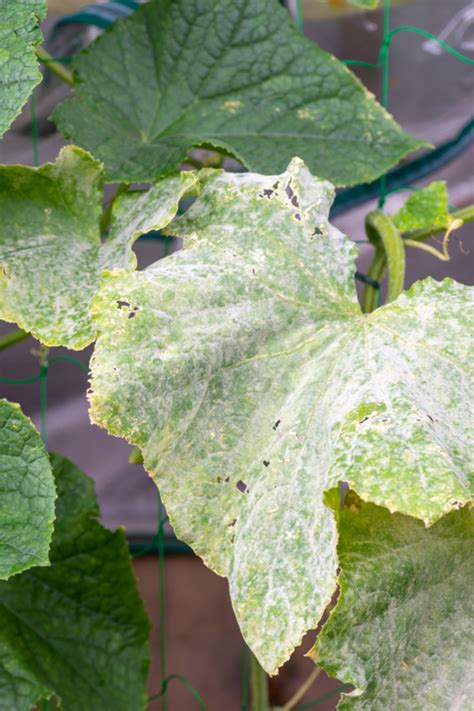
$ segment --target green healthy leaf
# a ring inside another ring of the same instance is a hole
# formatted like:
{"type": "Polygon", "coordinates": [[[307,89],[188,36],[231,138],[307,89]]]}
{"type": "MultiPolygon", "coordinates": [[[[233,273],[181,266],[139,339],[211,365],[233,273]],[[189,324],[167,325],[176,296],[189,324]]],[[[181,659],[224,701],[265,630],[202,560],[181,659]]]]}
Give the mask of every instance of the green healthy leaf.
{"type": "Polygon", "coordinates": [[[474,511],[469,508],[450,513],[429,530],[415,520],[360,501],[351,494],[348,504],[338,515],[340,537],[338,548],[342,570],[340,598],[317,642],[314,654],[316,662],[331,674],[356,687],[354,693],[362,696],[345,696],[339,708],[376,711],[405,711],[438,711],[442,709],[469,709],[474,691],[472,664],[474,656],[473,620],[474,616],[474,511]]]}
{"type": "Polygon", "coordinates": [[[106,174],[109,180],[146,181],[174,170],[193,146],[210,145],[233,154],[252,170],[271,173],[283,170],[292,156],[301,154],[313,171],[339,185],[373,181],[407,153],[425,144],[405,134],[344,65],[298,33],[285,9],[275,0],[202,0],[198,3],[187,0],[153,0],[128,18],[119,22],[74,61],[78,99],[67,100],[56,110],[54,118],[63,133],[104,161],[106,174]]]}
{"type": "Polygon", "coordinates": [[[448,208],[448,196],[445,181],[437,181],[420,190],[413,193],[408,199],[404,205],[392,218],[399,231],[404,232],[419,229],[444,227],[448,226],[451,219],[448,208]]]}
{"type": "Polygon", "coordinates": [[[135,269],[136,259],[131,247],[138,236],[147,230],[163,228],[176,214],[180,198],[193,187],[195,178],[191,173],[182,173],[156,183],[150,191],[123,194],[114,205],[111,229],[106,241],[101,243],[99,226],[102,209],[102,167],[90,155],[76,147],[68,146],[62,150],[56,163],[45,165],[38,169],[21,166],[0,166],[0,318],[14,322],[49,346],[61,345],[75,349],[82,349],[95,338],[90,316],[90,302],[98,287],[102,271],[120,268],[135,269]]]}
{"type": "Polygon", "coordinates": [[[0,579],[4,579],[34,566],[49,566],[48,554],[52,535],[54,518],[55,486],[49,458],[39,435],[29,418],[25,416],[18,405],[3,399],[0,402],[0,579]]]}
{"type": "Polygon", "coordinates": [[[356,247],[326,221],[334,192],[329,183],[314,178],[297,158],[282,176],[236,175],[204,171],[202,193],[186,214],[169,225],[167,232],[184,238],[188,248],[135,274],[107,274],[92,306],[99,333],[92,364],[91,420],[141,448],[146,469],[155,477],[178,536],[190,544],[212,569],[229,578],[232,600],[243,634],[264,668],[272,673],[284,662],[307,629],[315,627],[336,586],[336,529],[332,512],[324,506],[323,495],[340,481],[348,481],[365,498],[430,522],[470,498],[466,473],[471,445],[467,408],[471,381],[469,288],[448,280],[440,284],[428,279],[374,314],[362,315],[354,285],[356,247]]]}
{"type": "Polygon", "coordinates": [[[112,532],[103,528],[97,520],[99,513],[92,481],[62,456],[52,455],[52,461],[58,489],[57,520],[51,550],[51,567],[46,569],[35,568],[0,585],[0,710],[5,711],[29,711],[41,698],[59,697],[63,711],[139,711],[147,706],[146,682],[149,659],[147,642],[149,626],[134,580],[126,541],[122,530],[112,532]]]}
{"type": "Polygon", "coordinates": [[[36,85],[40,83],[42,76],[39,70],[35,54],[34,47],[41,42],[42,38],[38,23],[46,14],[47,9],[46,0],[0,0],[0,137],[7,130],[12,122],[18,115],[36,85]]]}

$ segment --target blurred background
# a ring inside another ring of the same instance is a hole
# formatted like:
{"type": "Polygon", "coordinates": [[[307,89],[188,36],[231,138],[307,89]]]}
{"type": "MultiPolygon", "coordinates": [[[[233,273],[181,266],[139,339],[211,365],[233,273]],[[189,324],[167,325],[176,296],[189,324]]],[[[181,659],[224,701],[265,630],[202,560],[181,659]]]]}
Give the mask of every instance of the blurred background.
{"type": "MultiPolygon", "coordinates": [[[[469,67],[441,49],[437,43],[415,34],[401,33],[394,38],[390,50],[389,110],[407,131],[436,145],[434,156],[424,163],[422,156],[410,156],[404,165],[405,172],[396,184],[420,187],[440,178],[447,181],[451,205],[461,208],[474,200],[473,74],[469,67]]],[[[210,711],[238,711],[242,707],[242,641],[229,603],[227,585],[175,540],[168,527],[165,573],[168,672],[183,674],[196,688],[210,711]]],[[[47,412],[46,427],[48,448],[65,454],[95,479],[104,523],[110,527],[124,526],[135,551],[152,540],[157,528],[157,491],[142,466],[129,463],[130,446],[89,423],[86,397],[87,373],[68,361],[52,364],[47,381],[47,412]]],[[[296,0],[288,0],[287,6],[296,23],[302,19],[304,35],[338,57],[376,63],[383,35],[383,10],[361,11],[343,0],[303,0],[299,9],[296,0]]],[[[43,25],[46,47],[54,57],[69,57],[94,40],[110,23],[129,13],[140,3],[124,0],[93,5],[80,0],[49,0],[50,13],[43,25]]],[[[32,132],[37,132],[39,162],[53,161],[64,141],[48,118],[55,104],[69,92],[56,77],[45,71],[45,80],[34,93],[35,120],[32,125],[31,102],[0,143],[0,163],[34,164],[32,132]]],[[[433,33],[467,56],[474,57],[474,3],[466,0],[392,0],[390,25],[415,25],[433,33]]],[[[451,260],[446,264],[419,250],[409,251],[406,285],[429,274],[439,279],[449,275],[468,285],[474,282],[474,228],[468,224],[454,234],[450,246],[451,260]]],[[[159,692],[159,600],[156,556],[143,556],[134,563],[142,594],[154,624],[152,641],[154,660],[150,685],[151,694],[159,692]]],[[[333,222],[353,240],[365,240],[364,215],[377,205],[377,186],[343,194],[334,210],[333,222]]],[[[314,667],[302,655],[311,645],[312,634],[271,685],[273,704],[283,704],[314,667]]],[[[38,373],[38,345],[30,339],[1,354],[0,376],[25,379],[38,373]]],[[[0,384],[1,396],[20,403],[39,428],[40,424],[40,402],[39,383],[28,385],[0,384]]],[[[180,247],[176,239],[140,239],[135,246],[140,268],[180,247]]],[[[338,697],[333,691],[341,684],[321,676],[301,703],[332,693],[316,707],[320,709],[335,709],[338,697]]],[[[183,685],[170,686],[168,708],[177,711],[199,708],[183,685]]],[[[381,72],[372,68],[352,67],[368,89],[380,98],[381,72]]],[[[371,255],[371,247],[360,243],[359,271],[366,274],[371,255]]],[[[410,193],[398,192],[388,197],[387,210],[394,211],[410,193]]],[[[91,348],[74,355],[87,364],[91,348]]],[[[12,330],[13,325],[0,323],[0,335],[12,330]]],[[[51,355],[66,353],[61,349],[51,349],[51,355]]],[[[159,702],[151,703],[150,711],[160,708],[159,702]]],[[[230,161],[228,168],[239,168],[230,161]]]]}

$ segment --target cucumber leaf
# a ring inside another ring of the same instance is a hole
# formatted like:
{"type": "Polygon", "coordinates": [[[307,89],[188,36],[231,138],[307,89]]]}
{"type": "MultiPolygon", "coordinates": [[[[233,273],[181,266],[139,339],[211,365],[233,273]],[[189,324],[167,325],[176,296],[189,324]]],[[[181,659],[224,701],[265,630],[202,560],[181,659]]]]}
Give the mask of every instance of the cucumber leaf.
{"type": "Polygon", "coordinates": [[[0,579],[4,579],[34,566],[49,566],[49,550],[53,528],[56,491],[49,458],[39,434],[28,417],[21,411],[20,406],[4,399],[0,401],[0,579]]]}
{"type": "Polygon", "coordinates": [[[315,661],[331,674],[357,687],[352,695],[345,696],[339,707],[346,709],[412,709],[416,711],[469,707],[474,693],[472,662],[474,655],[474,636],[472,632],[474,616],[474,512],[470,507],[450,513],[429,529],[414,519],[362,502],[351,494],[344,509],[338,515],[339,540],[338,549],[342,572],[340,581],[341,593],[338,603],[318,639],[313,654],[315,661]]]}
{"type": "Polygon", "coordinates": [[[472,290],[452,281],[419,283],[392,303],[368,315],[361,314],[354,283],[356,246],[328,223],[328,211],[335,192],[330,184],[313,177],[298,158],[281,177],[204,171],[200,196],[186,213],[173,221],[166,231],[184,239],[186,248],[140,272],[106,274],[92,306],[99,336],[92,359],[91,420],[141,448],[145,466],[157,482],[178,537],[189,543],[213,570],[228,577],[233,605],[245,638],[267,672],[274,673],[300,641],[305,631],[315,626],[336,589],[336,522],[324,502],[324,493],[346,480],[365,499],[430,522],[470,499],[467,472],[471,447],[470,424],[464,414],[472,387],[472,361],[468,321],[472,321],[472,290]]]}
{"type": "Polygon", "coordinates": [[[399,211],[392,216],[393,221],[397,228],[402,232],[433,227],[433,229],[445,227],[448,227],[451,218],[448,207],[448,197],[446,185],[445,181],[436,181],[422,189],[413,193],[399,211]]]}
{"type": "Polygon", "coordinates": [[[53,454],[52,461],[58,490],[57,517],[51,552],[51,566],[47,568],[34,568],[0,585],[0,707],[9,711],[28,711],[42,699],[58,697],[63,711],[125,711],[145,709],[147,704],[146,684],[148,665],[148,623],[132,572],[127,544],[122,530],[111,532],[101,526],[97,519],[99,513],[92,481],[66,459],[53,454]]]}
{"type": "Polygon", "coordinates": [[[98,287],[102,271],[118,268],[135,269],[136,259],[131,247],[137,237],[148,230],[164,227],[176,214],[180,197],[193,187],[194,177],[189,173],[182,173],[155,184],[150,191],[123,194],[114,206],[111,229],[106,240],[101,242],[99,225],[102,212],[102,166],[87,153],[76,147],[68,146],[62,150],[56,163],[45,165],[38,169],[21,166],[0,166],[0,318],[15,322],[48,346],[62,345],[74,349],[82,349],[95,338],[89,310],[90,302],[98,287]]]}
{"type": "Polygon", "coordinates": [[[36,85],[40,83],[42,77],[35,54],[34,47],[41,42],[42,38],[38,23],[46,15],[47,9],[46,0],[0,0],[0,137],[6,131],[17,116],[36,85]]]}
{"type": "Polygon", "coordinates": [[[77,99],[66,100],[55,112],[54,119],[64,135],[89,150],[104,162],[108,180],[148,181],[169,172],[180,164],[193,146],[212,146],[237,157],[251,170],[272,174],[283,170],[293,155],[303,156],[314,173],[331,180],[337,186],[373,181],[409,152],[426,144],[407,135],[344,65],[297,32],[287,11],[275,0],[202,0],[198,3],[185,0],[151,0],[130,17],[119,22],[74,60],[77,99]]]}

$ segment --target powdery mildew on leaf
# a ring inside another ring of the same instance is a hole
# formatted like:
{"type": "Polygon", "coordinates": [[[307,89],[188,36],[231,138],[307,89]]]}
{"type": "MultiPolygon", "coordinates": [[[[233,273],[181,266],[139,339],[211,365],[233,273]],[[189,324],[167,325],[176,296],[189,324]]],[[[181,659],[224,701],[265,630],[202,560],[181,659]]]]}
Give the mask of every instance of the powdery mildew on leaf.
{"type": "Polygon", "coordinates": [[[450,513],[428,530],[418,521],[360,501],[351,494],[345,508],[338,514],[339,540],[338,549],[341,567],[341,596],[317,642],[314,652],[315,661],[331,674],[356,687],[354,695],[345,696],[338,708],[373,711],[406,711],[438,711],[442,709],[469,709],[474,693],[474,635],[471,628],[474,615],[474,511],[470,508],[450,513]]]}
{"type": "Polygon", "coordinates": [[[287,11],[275,0],[152,0],[131,17],[119,22],[74,60],[77,99],[66,100],[54,113],[60,131],[104,161],[107,178],[111,180],[146,181],[174,170],[193,146],[210,145],[234,154],[251,170],[270,173],[280,172],[295,154],[304,156],[312,171],[339,186],[373,181],[409,152],[426,144],[406,134],[346,67],[297,31],[287,11]]]}
{"type": "Polygon", "coordinates": [[[191,174],[179,174],[158,182],[146,193],[123,194],[114,206],[112,225],[107,239],[101,243],[99,224],[102,211],[102,165],[78,147],[68,146],[62,150],[56,163],[45,165],[38,169],[21,166],[0,166],[0,318],[16,323],[48,346],[62,345],[74,349],[81,349],[91,342],[95,335],[90,316],[90,302],[98,288],[102,271],[118,269],[136,269],[136,260],[132,246],[137,237],[148,230],[164,227],[176,214],[180,198],[193,188],[195,177],[191,174]]]}
{"type": "Polygon", "coordinates": [[[307,629],[315,627],[335,588],[337,564],[334,514],[324,505],[323,493],[347,480],[364,498],[431,522],[469,499],[467,474],[470,446],[469,420],[464,415],[472,385],[468,320],[472,321],[471,290],[457,283],[427,280],[369,316],[361,314],[354,285],[356,247],[327,222],[334,193],[331,185],[312,176],[301,161],[295,158],[282,176],[235,175],[206,170],[199,199],[166,230],[185,239],[186,249],[138,273],[107,275],[92,306],[99,334],[92,364],[91,420],[142,448],[146,468],[156,480],[178,536],[190,544],[212,569],[229,578],[232,602],[244,636],[266,670],[272,673],[286,660],[307,629]]]}
{"type": "Polygon", "coordinates": [[[57,455],[51,455],[58,490],[57,517],[51,550],[51,567],[44,569],[35,568],[0,585],[0,709],[7,711],[28,711],[43,698],[59,697],[63,711],[144,711],[147,705],[148,637],[149,625],[134,579],[126,540],[122,530],[112,532],[102,527],[97,519],[99,514],[92,481],[66,459],[57,455]]]}
{"type": "Polygon", "coordinates": [[[42,80],[35,54],[34,46],[40,43],[42,38],[38,25],[39,21],[47,14],[46,0],[0,0],[0,136],[7,130],[12,122],[18,115],[35,86],[42,80]]]}
{"type": "Polygon", "coordinates": [[[0,581],[34,566],[49,566],[49,550],[53,529],[56,492],[49,457],[38,433],[29,418],[25,416],[18,405],[3,399],[0,403],[0,581]]]}

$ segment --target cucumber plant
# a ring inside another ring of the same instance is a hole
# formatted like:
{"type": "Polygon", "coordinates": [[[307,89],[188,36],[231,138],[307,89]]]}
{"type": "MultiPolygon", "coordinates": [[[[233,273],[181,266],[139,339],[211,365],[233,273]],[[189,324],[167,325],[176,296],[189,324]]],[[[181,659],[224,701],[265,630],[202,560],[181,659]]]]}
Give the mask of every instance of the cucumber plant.
{"type": "MultiPolygon", "coordinates": [[[[472,697],[468,668],[472,655],[473,534],[470,399],[472,395],[472,289],[452,280],[425,279],[403,292],[407,250],[419,248],[446,261],[451,231],[474,217],[472,206],[449,214],[446,185],[438,181],[413,194],[394,216],[377,209],[366,216],[367,235],[374,248],[371,279],[388,278],[386,303],[377,309],[377,293],[371,280],[359,305],[354,281],[357,246],[328,221],[336,187],[374,180],[410,151],[428,144],[407,135],[343,64],[298,34],[277,0],[151,0],[74,58],[71,74],[37,47],[36,54],[72,86],[75,96],[55,108],[54,121],[72,141],[51,165],[0,167],[0,317],[24,330],[1,346],[32,333],[43,345],[81,349],[94,341],[89,396],[91,421],[136,446],[163,499],[176,533],[218,574],[226,577],[237,620],[258,668],[275,675],[308,630],[316,627],[339,589],[339,597],[310,654],[318,665],[351,686],[340,706],[357,709],[438,709],[467,707],[472,697]],[[184,249],[138,272],[132,245],[141,234],[160,229],[183,240],[184,249]],[[233,173],[198,165],[190,150],[200,146],[237,158],[248,171],[233,173]],[[114,198],[103,212],[103,182],[119,183],[114,198]],[[427,236],[445,234],[440,250],[424,242],[427,236]]],[[[38,433],[16,404],[0,402],[0,580],[0,708],[23,711],[51,697],[61,709],[145,709],[148,623],[135,588],[123,534],[102,528],[90,480],[59,454],[48,454],[38,433]]],[[[0,0],[0,37],[8,37],[2,69],[0,125],[5,131],[40,78],[34,57],[46,5],[40,0],[0,0]]],[[[269,707],[265,696],[255,693],[255,710],[269,707]]]]}

